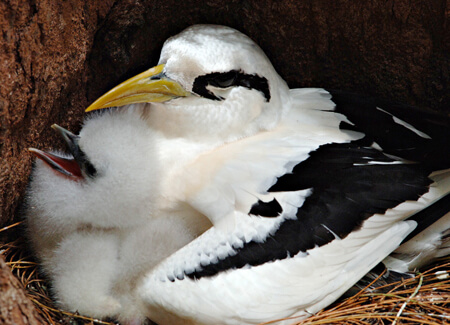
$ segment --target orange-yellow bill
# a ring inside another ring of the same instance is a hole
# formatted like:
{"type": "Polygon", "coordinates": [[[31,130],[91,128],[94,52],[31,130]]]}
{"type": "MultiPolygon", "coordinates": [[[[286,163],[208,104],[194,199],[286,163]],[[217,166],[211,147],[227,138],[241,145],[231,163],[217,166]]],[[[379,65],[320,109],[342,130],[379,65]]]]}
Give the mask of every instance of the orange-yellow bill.
{"type": "Polygon", "coordinates": [[[121,106],[129,104],[149,102],[163,102],[178,97],[185,97],[191,95],[180,84],[162,75],[164,64],[162,64],[152,68],[129,79],[110,90],[98,99],[86,109],[86,112],[109,107],[117,106],[121,106]]]}

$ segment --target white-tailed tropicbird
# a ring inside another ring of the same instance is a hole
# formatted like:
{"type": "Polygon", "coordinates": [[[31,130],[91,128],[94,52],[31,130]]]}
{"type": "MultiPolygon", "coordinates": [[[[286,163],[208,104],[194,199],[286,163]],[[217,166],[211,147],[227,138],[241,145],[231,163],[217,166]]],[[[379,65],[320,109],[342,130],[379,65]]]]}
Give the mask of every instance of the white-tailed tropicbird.
{"type": "MultiPolygon", "coordinates": [[[[102,234],[126,228],[127,219],[108,219],[108,214],[129,209],[137,213],[123,212],[133,221],[135,216],[156,219],[182,220],[182,225],[161,230],[173,236],[189,224],[194,223],[185,236],[195,236],[203,230],[207,218],[213,226],[189,244],[184,238],[158,256],[163,261],[133,275],[132,293],[127,293],[127,298],[115,297],[118,303],[108,315],[127,321],[143,320],[146,316],[160,324],[253,324],[288,317],[307,317],[331,303],[400,245],[402,241],[440,218],[441,230],[427,254],[436,255],[449,254],[449,247],[437,249],[448,234],[450,218],[450,131],[448,117],[357,97],[350,94],[319,89],[289,89],[260,48],[246,36],[226,26],[196,25],[171,38],[164,44],[158,66],[124,82],[101,97],[89,107],[88,111],[114,106],[130,105],[127,114],[119,110],[92,119],[96,127],[85,125],[78,146],[83,151],[81,166],[88,162],[97,173],[92,178],[86,168],[81,168],[76,184],[82,190],[90,188],[86,206],[86,223],[66,230],[65,200],[54,199],[54,213],[31,230],[37,233],[51,231],[51,244],[44,240],[41,246],[53,245],[74,233],[81,236],[92,230],[102,234]],[[132,172],[123,174],[121,181],[114,180],[111,193],[93,185],[108,177],[99,172],[112,156],[99,157],[88,139],[101,146],[108,136],[90,136],[89,129],[101,133],[103,119],[119,144],[115,154],[123,152],[127,162],[142,154],[132,172]],[[112,209],[106,209],[102,219],[89,212],[101,200],[113,200],[112,209]],[[120,131],[133,115],[130,133],[120,131]],[[129,193],[141,193],[144,188],[149,197],[144,200],[129,193]],[[133,191],[119,190],[121,186],[132,187],[133,191]],[[141,202],[148,213],[135,206],[141,202]],[[111,125],[110,119],[123,122],[111,125]],[[42,230],[42,224],[53,226],[42,230]],[[55,220],[63,225],[52,225],[55,220]]],[[[128,255],[119,240],[114,246],[122,257],[128,255]]],[[[88,262],[99,257],[85,248],[88,262]]],[[[145,228],[150,237],[156,229],[151,225],[145,228]]],[[[57,159],[52,156],[47,163],[55,167],[57,159]]],[[[142,246],[154,252],[152,245],[143,242],[142,246]]],[[[55,267],[55,275],[61,266],[47,264],[47,268],[55,267]]],[[[39,196],[35,188],[30,196],[39,196]]],[[[45,160],[46,153],[38,153],[45,160]]],[[[31,201],[39,205],[39,199],[31,201]]]]}

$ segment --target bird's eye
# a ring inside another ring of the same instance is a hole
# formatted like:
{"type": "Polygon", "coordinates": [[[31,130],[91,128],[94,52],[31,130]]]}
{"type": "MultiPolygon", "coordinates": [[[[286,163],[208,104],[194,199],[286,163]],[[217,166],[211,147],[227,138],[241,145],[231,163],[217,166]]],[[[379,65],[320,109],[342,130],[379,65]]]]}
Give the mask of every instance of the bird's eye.
{"type": "Polygon", "coordinates": [[[210,81],[210,85],[215,86],[221,88],[227,88],[232,86],[236,84],[237,74],[235,71],[230,71],[230,72],[218,74],[210,81]]]}
{"type": "Polygon", "coordinates": [[[97,171],[96,169],[89,160],[84,152],[80,149],[78,149],[78,152],[77,157],[75,157],[81,169],[88,177],[93,178],[97,175],[97,171]]]}
{"type": "Polygon", "coordinates": [[[88,161],[86,161],[84,166],[84,170],[87,175],[92,178],[96,176],[97,172],[96,168],[88,161]]]}

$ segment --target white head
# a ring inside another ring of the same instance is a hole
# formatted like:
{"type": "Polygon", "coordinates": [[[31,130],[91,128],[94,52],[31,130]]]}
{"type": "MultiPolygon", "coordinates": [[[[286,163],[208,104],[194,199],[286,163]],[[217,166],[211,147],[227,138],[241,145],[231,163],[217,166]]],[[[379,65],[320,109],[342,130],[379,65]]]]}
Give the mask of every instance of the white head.
{"type": "Polygon", "coordinates": [[[250,38],[229,27],[210,25],[195,25],[168,39],[162,49],[159,65],[121,84],[103,96],[87,109],[91,110],[140,102],[150,102],[154,103],[149,121],[152,126],[170,136],[196,137],[211,137],[226,141],[249,135],[261,130],[269,129],[275,126],[288,104],[288,87],[276,72],[268,59],[262,51],[250,38]]]}
{"type": "Polygon", "coordinates": [[[57,126],[53,126],[63,135],[72,154],[47,153],[36,149],[31,149],[39,159],[32,173],[28,194],[29,216],[30,222],[40,228],[56,233],[72,231],[74,227],[95,227],[110,228],[135,226],[144,222],[151,217],[159,182],[160,167],[154,158],[153,131],[149,129],[138,108],[127,110],[107,112],[101,115],[98,114],[87,120],[78,137],[57,126]]]}

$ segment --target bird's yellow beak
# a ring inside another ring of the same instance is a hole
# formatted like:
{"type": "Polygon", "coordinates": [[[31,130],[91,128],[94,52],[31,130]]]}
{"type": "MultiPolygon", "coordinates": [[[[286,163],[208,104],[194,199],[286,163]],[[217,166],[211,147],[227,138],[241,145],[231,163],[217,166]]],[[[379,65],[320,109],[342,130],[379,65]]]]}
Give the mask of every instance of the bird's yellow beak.
{"type": "Polygon", "coordinates": [[[129,79],[110,90],[98,99],[86,109],[86,112],[109,107],[117,106],[121,106],[129,104],[149,102],[163,102],[178,97],[184,97],[190,95],[180,84],[166,77],[162,73],[164,68],[164,64],[162,64],[152,68],[129,79]]]}

